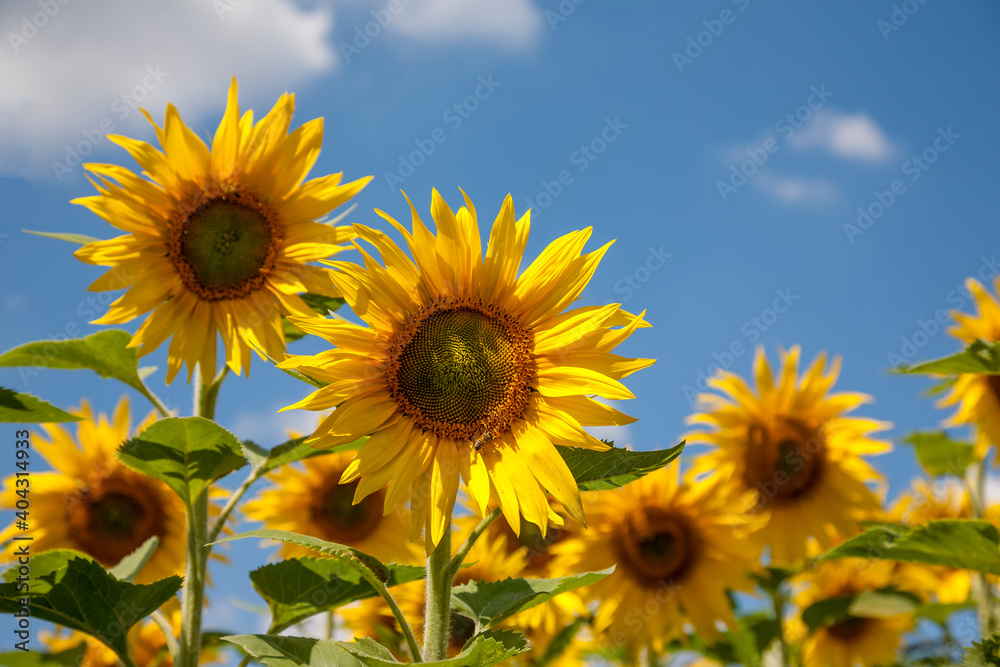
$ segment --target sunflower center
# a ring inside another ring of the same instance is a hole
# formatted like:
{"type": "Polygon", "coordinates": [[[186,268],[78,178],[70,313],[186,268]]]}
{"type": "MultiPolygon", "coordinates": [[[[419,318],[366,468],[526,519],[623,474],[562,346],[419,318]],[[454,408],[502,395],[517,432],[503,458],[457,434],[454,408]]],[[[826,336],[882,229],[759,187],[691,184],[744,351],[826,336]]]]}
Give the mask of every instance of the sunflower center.
{"type": "Polygon", "coordinates": [[[338,484],[339,474],[333,477],[332,483],[326,491],[320,494],[312,508],[313,520],[324,529],[327,538],[332,541],[349,545],[360,541],[372,534],[379,524],[383,516],[383,491],[379,491],[368,496],[355,505],[353,500],[358,481],[345,484],[338,484]]]}
{"type": "Polygon", "coordinates": [[[760,507],[771,501],[782,505],[795,502],[813,489],[822,477],[825,459],[825,442],[821,431],[791,419],[782,419],[770,427],[755,425],[748,430],[748,446],[744,482],[749,487],[757,489],[760,496],[760,507]]]}
{"type": "Polygon", "coordinates": [[[619,562],[633,578],[647,585],[655,585],[682,579],[695,561],[697,545],[694,531],[687,519],[658,507],[646,507],[635,510],[626,516],[619,528],[615,546],[618,551],[619,562]]]}
{"type": "Polygon", "coordinates": [[[113,566],[144,543],[148,539],[155,535],[162,537],[166,531],[166,518],[163,513],[162,502],[157,493],[139,476],[116,476],[96,480],[89,489],[68,500],[70,536],[82,551],[89,554],[106,566],[113,566]]]}
{"type": "Polygon", "coordinates": [[[273,211],[265,204],[245,195],[220,194],[189,208],[172,227],[168,253],[186,286],[204,300],[214,301],[244,297],[262,286],[267,271],[273,267],[277,248],[278,225],[273,211]]]}
{"type": "Polygon", "coordinates": [[[834,637],[843,641],[847,641],[855,639],[864,633],[872,619],[852,616],[848,616],[826,628],[827,632],[834,637]]]}
{"type": "Polygon", "coordinates": [[[531,354],[531,338],[514,319],[499,310],[465,300],[454,302],[442,302],[419,310],[390,346],[387,380],[389,390],[403,413],[412,418],[417,425],[442,437],[476,440],[480,446],[491,437],[508,429],[512,420],[520,416],[526,407],[532,373],[531,354]]]}

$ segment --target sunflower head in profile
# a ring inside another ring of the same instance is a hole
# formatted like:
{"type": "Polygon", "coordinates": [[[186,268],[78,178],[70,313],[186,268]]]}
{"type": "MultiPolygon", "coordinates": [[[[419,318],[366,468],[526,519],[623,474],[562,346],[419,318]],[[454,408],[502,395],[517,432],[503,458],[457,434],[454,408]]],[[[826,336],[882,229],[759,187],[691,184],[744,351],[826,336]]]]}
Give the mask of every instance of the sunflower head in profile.
{"type": "MultiPolygon", "coordinates": [[[[74,413],[84,418],[78,423],[76,440],[59,425],[44,425],[48,439],[36,434],[31,444],[53,468],[52,472],[31,473],[31,510],[33,518],[33,553],[54,549],[73,549],[89,555],[106,567],[112,567],[154,535],[159,538],[159,545],[135,580],[138,584],[152,581],[183,572],[186,540],[186,516],[184,504],[165,483],[123,466],[116,457],[116,451],[131,434],[128,401],[122,398],[110,423],[104,413],[95,419],[87,403],[74,413]]],[[[5,479],[5,499],[16,498],[14,476],[5,479]]],[[[1,544],[19,534],[13,522],[0,535],[1,544]]],[[[141,431],[153,421],[152,413],[135,431],[141,431]]]]}
{"type": "MultiPolygon", "coordinates": [[[[976,433],[976,456],[980,459],[985,456],[990,446],[1000,443],[1000,375],[963,374],[957,377],[949,392],[937,402],[938,407],[957,405],[956,412],[943,424],[947,427],[973,425],[976,433]]],[[[972,295],[979,312],[975,315],[959,312],[951,313],[956,323],[948,332],[968,345],[979,338],[991,344],[1000,341],[1000,305],[991,293],[977,281],[971,278],[966,281],[966,287],[972,295]]],[[[1000,291],[1000,276],[995,281],[995,289],[1000,291]]],[[[997,454],[1000,458],[1000,449],[997,454]]]]}
{"type": "Polygon", "coordinates": [[[586,432],[583,427],[629,423],[635,420],[591,398],[623,399],[634,397],[620,380],[654,361],[621,357],[611,351],[646,322],[615,304],[572,308],[609,246],[581,255],[592,230],[574,231],[551,244],[518,276],[529,230],[528,214],[516,221],[511,196],[506,197],[483,254],[476,211],[471,201],[455,213],[434,190],[431,209],[438,235],[432,234],[412,207],[412,232],[382,212],[378,212],[399,230],[409,247],[412,260],[386,234],[357,224],[354,231],[381,254],[382,264],[361,248],[365,266],[331,261],[333,282],[366,327],[337,319],[291,318],[297,326],[328,341],[334,347],[317,355],[291,357],[281,364],[329,384],[290,408],[321,410],[337,408],[314,433],[316,447],[332,447],[371,433],[342,481],[359,480],[358,499],[386,487],[386,504],[392,507],[410,497],[414,540],[423,532],[430,552],[448,528],[461,478],[483,514],[491,501],[498,503],[514,534],[520,534],[522,516],[546,533],[551,518],[546,489],[560,502],[569,516],[583,522],[579,491],[555,444],[603,450],[609,447],[586,432]]]}
{"type": "Polygon", "coordinates": [[[584,503],[590,525],[585,531],[574,524],[567,527],[571,535],[551,548],[555,554],[554,569],[563,574],[597,571],[616,566],[615,571],[588,589],[587,597],[601,600],[594,622],[596,629],[605,633],[612,644],[638,650],[650,645],[661,651],[667,641],[682,635],[684,622],[689,621],[707,642],[718,636],[717,621],[731,626],[735,622],[728,591],[752,592],[755,585],[748,573],[758,568],[761,545],[757,538],[761,517],[742,512],[740,493],[717,482],[681,481],[677,461],[619,489],[584,493],[584,503]]]}
{"type": "MultiPolygon", "coordinates": [[[[419,564],[423,563],[423,553],[409,541],[410,521],[409,511],[402,507],[385,507],[383,489],[373,493],[354,503],[358,485],[357,481],[340,484],[340,480],[353,456],[353,452],[336,452],[306,459],[298,464],[285,466],[267,476],[273,485],[262,491],[242,508],[248,518],[263,522],[267,528],[290,531],[353,547],[388,563],[419,564]]],[[[281,557],[316,557],[318,553],[301,546],[285,543],[281,549],[281,557]]]]}
{"type": "Polygon", "coordinates": [[[861,456],[886,452],[891,445],[871,438],[870,433],[890,426],[885,422],[843,416],[870,398],[860,393],[828,393],[839,374],[840,360],[836,357],[827,371],[826,356],[821,353],[801,377],[797,376],[800,351],[797,345],[784,354],[777,384],[762,348],[758,348],[755,359],[756,393],[738,375],[721,370],[708,384],[722,394],[702,394],[698,396],[701,412],[688,417],[688,423],[710,427],[687,434],[688,441],[712,444],[715,448],[699,458],[695,466],[696,474],[710,474],[736,483],[751,494],[747,511],[767,513],[769,519],[763,533],[774,563],[783,565],[805,559],[808,539],[813,536],[824,547],[830,547],[841,536],[857,532],[860,518],[878,511],[881,503],[866,483],[881,477],[861,456]]]}
{"type": "MultiPolygon", "coordinates": [[[[971,497],[958,481],[947,483],[942,480],[934,483],[921,479],[915,479],[909,490],[900,495],[895,504],[888,512],[888,520],[910,526],[918,526],[938,519],[969,519],[973,517],[971,497]]],[[[904,562],[897,562],[894,574],[900,589],[914,593],[925,599],[932,599],[943,604],[963,603],[970,598],[972,575],[970,571],[947,567],[904,562]]]]}
{"type": "Polygon", "coordinates": [[[210,148],[184,124],[173,105],[168,105],[163,128],[153,123],[162,151],[144,142],[113,134],[110,139],[127,150],[144,170],[145,179],[120,165],[87,164],[100,195],[74,199],[126,233],[116,238],[88,243],[74,254],[85,263],[113,267],[89,287],[96,291],[128,289],[96,323],[119,324],[149,313],[129,343],[145,356],[173,335],[168,354],[168,384],[186,362],[189,378],[199,363],[204,374],[215,374],[217,336],[222,334],[227,364],[236,372],[249,369],[251,348],[263,356],[283,357],[285,345],[281,316],[291,314],[306,316],[315,314],[297,294],[312,291],[331,294],[332,286],[324,270],[309,263],[340,251],[352,236],[349,229],[313,222],[353,197],[371,177],[341,185],[341,173],[303,181],[319,155],[324,125],[320,117],[288,133],[295,97],[283,94],[269,114],[254,125],[252,110],[240,115],[235,78],[229,90],[228,105],[210,148]]]}
{"type": "MultiPolygon", "coordinates": [[[[798,618],[793,618],[789,624],[789,633],[793,639],[804,636],[801,647],[802,667],[874,667],[878,665],[894,664],[903,634],[914,626],[913,616],[905,614],[878,617],[865,617],[849,616],[808,633],[805,624],[798,618]]],[[[876,591],[895,587],[898,583],[894,577],[894,563],[887,561],[875,561],[860,559],[844,559],[821,562],[791,581],[801,590],[792,598],[799,610],[804,611],[817,602],[851,596],[864,591],[876,591]]]]}

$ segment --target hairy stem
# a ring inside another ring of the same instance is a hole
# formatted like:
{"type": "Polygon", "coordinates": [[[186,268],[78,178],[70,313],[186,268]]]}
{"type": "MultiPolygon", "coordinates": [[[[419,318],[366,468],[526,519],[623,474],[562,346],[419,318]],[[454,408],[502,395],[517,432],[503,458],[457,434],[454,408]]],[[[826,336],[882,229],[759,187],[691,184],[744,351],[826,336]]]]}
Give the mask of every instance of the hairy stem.
{"type": "Polygon", "coordinates": [[[449,525],[436,548],[427,560],[427,573],[425,603],[424,644],[424,661],[446,660],[451,625],[450,608],[450,599],[453,576],[451,569],[451,530],[449,525]]]}
{"type": "Polygon", "coordinates": [[[455,555],[448,564],[446,574],[450,583],[454,578],[474,544],[483,533],[501,513],[500,509],[496,508],[481,521],[458,550],[455,555]]]}

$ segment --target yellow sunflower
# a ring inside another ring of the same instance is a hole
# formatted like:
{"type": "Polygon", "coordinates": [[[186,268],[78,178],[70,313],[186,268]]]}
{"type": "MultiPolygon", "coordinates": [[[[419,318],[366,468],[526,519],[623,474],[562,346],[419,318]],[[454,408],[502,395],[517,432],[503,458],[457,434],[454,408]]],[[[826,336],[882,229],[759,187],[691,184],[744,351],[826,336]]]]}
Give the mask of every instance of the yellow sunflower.
{"type": "Polygon", "coordinates": [[[617,566],[615,572],[588,589],[587,596],[600,601],[594,622],[598,631],[606,631],[613,644],[638,649],[651,644],[659,651],[672,638],[682,636],[685,619],[709,642],[719,634],[715,623],[720,621],[732,627],[735,619],[727,591],[753,592],[755,585],[748,573],[757,568],[762,547],[756,536],[761,522],[759,518],[740,511],[740,494],[719,484],[681,480],[677,461],[617,490],[584,493],[583,501],[590,525],[586,530],[570,525],[571,536],[551,547],[555,556],[554,569],[563,573],[595,571],[617,566]]]}
{"type": "Polygon", "coordinates": [[[236,80],[232,81],[225,113],[210,148],[184,124],[173,105],[167,106],[163,129],[153,122],[163,153],[147,143],[121,136],[109,135],[140,164],[148,180],[119,165],[88,164],[100,195],[74,199],[127,234],[116,238],[88,243],[74,254],[85,263],[114,267],[89,287],[96,292],[129,288],[95,324],[120,324],[152,311],[129,342],[145,356],[173,335],[169,349],[167,383],[171,382],[183,364],[187,363],[189,380],[197,363],[209,377],[215,373],[217,335],[222,334],[228,366],[238,373],[249,368],[251,347],[260,354],[282,358],[285,346],[281,315],[316,315],[297,294],[308,291],[331,293],[332,287],[324,269],[308,264],[340,251],[352,235],[348,229],[314,222],[354,196],[371,177],[341,185],[341,173],[302,182],[321,151],[323,119],[315,119],[288,134],[295,96],[283,94],[269,114],[254,125],[252,110],[240,117],[236,80]]]}
{"type": "MultiPolygon", "coordinates": [[[[285,466],[267,475],[273,486],[261,492],[243,507],[245,514],[251,519],[263,522],[267,528],[290,531],[353,547],[388,563],[423,564],[422,551],[409,541],[410,521],[409,510],[397,506],[390,514],[384,511],[384,491],[379,490],[353,505],[357,482],[339,483],[355,452],[337,452],[311,458],[301,461],[301,468],[293,465],[285,466]]],[[[281,557],[317,556],[316,552],[296,545],[282,544],[281,557]]]]}
{"type": "MultiPolygon", "coordinates": [[[[806,636],[806,626],[796,617],[789,623],[791,639],[804,637],[801,649],[802,667],[870,667],[896,663],[896,656],[903,634],[913,627],[914,621],[911,615],[902,614],[875,618],[849,617],[833,624],[815,630],[806,636]]],[[[821,562],[811,569],[793,579],[793,585],[806,584],[793,598],[800,611],[819,601],[848,596],[867,590],[880,590],[898,583],[894,577],[894,564],[889,561],[871,561],[860,559],[844,559],[821,562]]]]}
{"type": "MultiPolygon", "coordinates": [[[[958,404],[957,410],[943,425],[947,427],[969,425],[975,426],[976,436],[976,456],[980,459],[984,457],[990,446],[1000,443],[1000,375],[963,374],[958,376],[948,393],[936,403],[939,408],[958,404]]],[[[1000,342],[1000,306],[987,289],[970,277],[966,282],[966,287],[973,296],[978,308],[978,316],[959,312],[951,313],[957,324],[949,330],[952,335],[967,344],[979,339],[992,343],[1000,342]]],[[[995,289],[1000,290],[1000,275],[995,280],[995,289]]]]}
{"type": "Polygon", "coordinates": [[[331,447],[372,433],[342,481],[359,480],[357,500],[387,485],[386,511],[411,496],[414,540],[424,531],[429,553],[448,527],[461,477],[484,514],[491,500],[498,503],[516,535],[521,531],[521,516],[546,531],[550,515],[545,490],[557,498],[571,517],[583,522],[579,491],[555,444],[603,450],[608,446],[584,431],[584,426],[624,424],[635,420],[589,397],[623,399],[634,396],[619,380],[654,361],[617,356],[610,351],[647,322],[613,304],[564,310],[577,300],[610,244],[581,256],[591,228],[571,233],[550,244],[531,265],[517,276],[529,232],[529,215],[516,220],[509,194],[494,224],[484,257],[473,202],[454,213],[435,190],[430,208],[439,234],[431,234],[412,206],[412,232],[379,211],[405,238],[414,262],[384,233],[356,224],[355,233],[380,251],[384,267],[362,249],[365,266],[332,261],[334,282],[366,327],[337,319],[291,318],[304,331],[323,337],[335,347],[317,355],[291,357],[280,365],[330,383],[289,408],[324,410],[339,406],[314,434],[317,447],[331,447]]]}
{"type": "MultiPolygon", "coordinates": [[[[921,479],[915,479],[909,491],[901,495],[888,514],[888,520],[915,527],[937,519],[973,519],[971,497],[959,484],[933,484],[921,479]]],[[[972,576],[969,571],[955,568],[901,562],[896,565],[895,577],[900,588],[914,593],[924,598],[934,597],[937,602],[948,604],[965,602],[970,596],[972,576]]]]}
{"type": "Polygon", "coordinates": [[[797,377],[800,351],[797,345],[782,355],[783,368],[776,385],[763,348],[758,348],[755,361],[756,393],[736,374],[720,371],[708,384],[726,395],[702,394],[698,396],[703,412],[690,416],[687,423],[708,425],[712,430],[687,433],[688,441],[715,444],[715,449],[700,457],[694,467],[697,475],[712,473],[723,480],[734,480],[742,489],[753,492],[745,511],[770,515],[763,536],[770,548],[772,563],[784,564],[800,561],[806,557],[808,538],[813,537],[827,549],[842,535],[851,535],[859,529],[859,519],[880,509],[880,501],[866,483],[882,479],[878,472],[860,456],[890,451],[890,444],[868,437],[872,431],[888,428],[890,424],[869,419],[843,416],[870,398],[861,393],[828,393],[839,374],[840,359],[836,357],[827,371],[825,354],[820,354],[801,378],[797,377]]]}
{"type": "MultiPolygon", "coordinates": [[[[154,535],[159,538],[159,545],[136,579],[136,583],[147,583],[184,571],[186,538],[186,516],[184,504],[166,484],[124,466],[116,457],[116,451],[131,434],[128,401],[122,397],[110,422],[104,414],[95,419],[87,402],[73,412],[85,419],[78,422],[76,440],[59,425],[43,425],[50,439],[34,434],[31,445],[54,468],[52,472],[31,473],[31,512],[29,520],[34,538],[32,551],[39,552],[55,549],[72,549],[86,553],[106,567],[112,567],[154,535]]],[[[21,533],[13,522],[0,535],[0,545],[21,533]]],[[[3,499],[14,500],[15,476],[6,478],[3,499]]],[[[140,432],[155,420],[152,412],[134,432],[140,432]]],[[[13,552],[5,550],[7,558],[13,552]]]]}

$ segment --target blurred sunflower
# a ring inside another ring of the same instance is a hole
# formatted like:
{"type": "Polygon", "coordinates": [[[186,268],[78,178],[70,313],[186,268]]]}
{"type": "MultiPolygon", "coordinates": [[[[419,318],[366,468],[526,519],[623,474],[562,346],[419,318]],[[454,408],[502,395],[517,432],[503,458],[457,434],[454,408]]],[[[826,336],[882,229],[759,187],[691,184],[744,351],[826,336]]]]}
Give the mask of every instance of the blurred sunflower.
{"type": "MultiPolygon", "coordinates": [[[[388,512],[384,510],[384,491],[380,490],[353,504],[358,482],[338,483],[355,452],[337,452],[309,458],[300,462],[301,468],[292,465],[284,466],[269,474],[268,478],[273,484],[244,505],[243,509],[247,517],[264,523],[267,528],[290,531],[353,547],[388,563],[423,564],[422,551],[409,541],[410,512],[401,506],[388,512]]],[[[284,543],[280,552],[282,557],[317,556],[316,552],[300,546],[284,543]]]]}
{"type": "Polygon", "coordinates": [[[702,394],[698,397],[703,412],[690,415],[687,423],[711,426],[712,430],[687,433],[688,441],[715,444],[715,449],[698,458],[694,470],[697,475],[712,473],[723,480],[735,480],[741,489],[752,492],[747,510],[770,514],[763,538],[770,547],[772,563],[783,564],[800,561],[806,556],[808,538],[813,537],[824,547],[830,547],[842,535],[850,535],[858,530],[860,517],[879,511],[880,501],[866,483],[882,478],[860,455],[889,452],[890,444],[870,438],[869,433],[891,426],[886,422],[842,416],[870,399],[861,393],[827,394],[839,375],[840,359],[836,357],[827,372],[825,354],[820,354],[799,380],[798,376],[799,349],[797,345],[781,356],[783,365],[777,386],[763,348],[758,348],[755,360],[756,394],[740,376],[721,370],[708,384],[726,395],[702,394]]]}
{"type": "Polygon", "coordinates": [[[121,136],[109,135],[140,164],[148,180],[119,165],[87,164],[100,195],[74,199],[128,234],[84,245],[74,256],[90,264],[114,267],[89,287],[96,292],[129,288],[95,324],[120,324],[152,311],[133,336],[129,345],[148,355],[173,334],[169,349],[167,383],[171,382],[185,362],[189,380],[197,363],[208,376],[216,372],[216,337],[222,334],[228,366],[238,373],[249,368],[251,347],[260,354],[282,358],[285,344],[281,315],[315,316],[297,293],[311,291],[331,293],[332,287],[325,270],[307,263],[338,253],[352,236],[350,230],[314,222],[354,196],[371,177],[341,185],[341,173],[302,182],[319,155],[323,130],[323,118],[311,121],[288,134],[295,96],[283,94],[269,114],[254,125],[252,110],[240,117],[236,79],[232,80],[225,113],[210,148],[182,122],[173,104],[167,106],[163,129],[152,121],[163,153],[147,143],[121,136]]]}
{"type": "Polygon", "coordinates": [[[605,450],[608,446],[584,431],[583,426],[626,424],[635,420],[589,397],[624,399],[634,396],[619,380],[654,361],[619,357],[610,351],[646,322],[612,304],[563,311],[578,298],[610,244],[581,256],[592,229],[573,232],[555,241],[518,277],[529,228],[529,215],[516,221],[511,196],[506,197],[483,256],[476,212],[471,200],[455,214],[434,190],[431,209],[439,235],[431,234],[411,205],[413,233],[380,211],[405,237],[415,263],[384,233],[356,224],[355,232],[380,252],[384,267],[362,249],[365,266],[331,261],[333,282],[368,328],[337,319],[291,318],[297,326],[332,343],[334,348],[313,356],[291,357],[280,365],[330,383],[289,408],[324,410],[339,406],[314,434],[317,447],[331,447],[372,433],[342,481],[360,480],[357,500],[387,485],[386,510],[411,497],[414,541],[423,530],[430,553],[449,525],[461,475],[483,514],[491,500],[498,503],[516,535],[521,531],[521,516],[546,532],[550,516],[545,490],[555,496],[573,519],[584,522],[577,486],[554,444],[605,450]]]}
{"type": "Polygon", "coordinates": [[[598,631],[606,631],[614,644],[640,648],[651,644],[660,652],[668,640],[682,635],[684,622],[689,620],[702,638],[709,642],[719,634],[716,624],[719,620],[732,627],[735,621],[728,591],[752,592],[756,586],[748,573],[757,568],[762,546],[756,536],[761,518],[741,511],[741,494],[712,482],[680,482],[679,463],[672,464],[614,491],[597,491],[584,494],[584,506],[591,525],[586,530],[570,526],[571,535],[551,548],[556,557],[552,567],[563,574],[602,570],[615,565],[615,572],[587,589],[587,598],[600,600],[594,623],[598,631]]]}
{"type": "MultiPolygon", "coordinates": [[[[900,496],[888,514],[888,520],[911,526],[917,526],[937,519],[973,519],[971,497],[959,484],[933,484],[921,479],[915,479],[910,490],[900,496]]],[[[896,564],[894,577],[898,582],[900,589],[912,592],[924,598],[934,597],[938,603],[948,604],[965,602],[970,596],[972,575],[969,571],[949,567],[900,562],[896,564]]]]}
{"type": "MultiPolygon", "coordinates": [[[[885,664],[894,664],[903,634],[913,627],[914,621],[911,615],[902,614],[875,618],[850,616],[809,633],[800,618],[793,618],[789,624],[789,635],[794,641],[802,638],[801,655],[803,667],[872,667],[885,664]]],[[[891,561],[874,561],[859,559],[844,559],[821,562],[793,579],[794,585],[806,585],[792,598],[801,612],[817,602],[854,595],[863,591],[875,591],[895,586],[894,565],[891,561]]]]}
{"type": "MultiPolygon", "coordinates": [[[[979,460],[984,457],[990,446],[1000,443],[1000,375],[963,374],[958,376],[948,393],[936,403],[939,408],[958,404],[957,410],[943,425],[947,427],[973,425],[976,433],[976,456],[979,460]]],[[[949,330],[952,335],[967,344],[979,339],[992,343],[1000,342],[1000,306],[988,290],[977,281],[970,278],[965,282],[977,305],[978,314],[974,315],[958,312],[951,313],[957,324],[949,330]]],[[[996,277],[994,289],[1000,290],[1000,277],[996,277]]]]}
{"type": "MultiPolygon", "coordinates": [[[[131,434],[128,400],[121,398],[110,423],[102,412],[95,420],[86,401],[73,413],[85,419],[78,423],[76,440],[59,425],[43,425],[50,439],[35,434],[31,444],[53,468],[52,472],[31,473],[31,509],[34,540],[32,550],[37,553],[53,549],[72,549],[86,553],[106,567],[112,567],[154,535],[159,538],[159,545],[136,578],[136,583],[147,583],[184,571],[186,539],[186,514],[184,504],[166,484],[124,466],[116,457],[116,451],[131,434]]],[[[0,543],[4,543],[20,532],[12,522],[0,535],[0,543]]],[[[5,479],[5,499],[14,499],[15,476],[5,479]]],[[[152,413],[136,429],[136,434],[155,420],[152,413]]]]}

